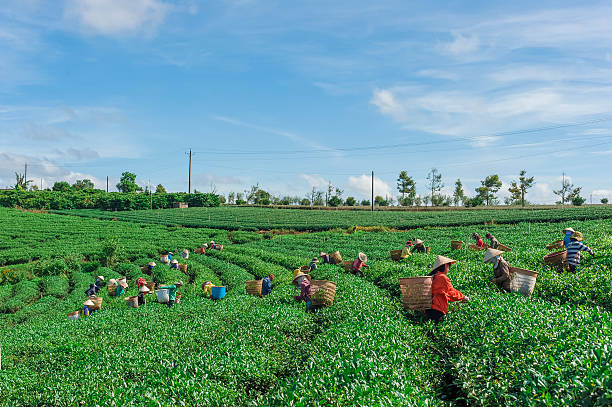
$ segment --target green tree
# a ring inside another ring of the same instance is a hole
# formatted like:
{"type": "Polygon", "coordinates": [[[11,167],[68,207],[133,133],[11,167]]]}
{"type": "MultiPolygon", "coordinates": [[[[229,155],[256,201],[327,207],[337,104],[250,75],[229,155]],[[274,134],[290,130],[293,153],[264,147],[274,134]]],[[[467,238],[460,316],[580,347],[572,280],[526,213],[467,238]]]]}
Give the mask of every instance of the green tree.
{"type": "Polygon", "coordinates": [[[599,201],[603,204],[608,204],[609,200],[608,202],[608,198],[603,198],[599,201]]]}
{"type": "Polygon", "coordinates": [[[355,206],[357,203],[355,198],[351,196],[350,196],[346,198],[345,203],[346,206],[355,206]]]}
{"type": "Polygon", "coordinates": [[[135,181],[136,177],[136,174],[127,171],[123,172],[120,181],[116,186],[119,191],[123,193],[134,193],[132,192],[142,191],[142,188],[137,185],[135,181]]]}
{"type": "Polygon", "coordinates": [[[90,191],[94,189],[94,184],[91,180],[87,179],[82,179],[84,180],[77,180],[72,186],[72,188],[76,191],[90,191]]]}
{"type": "Polygon", "coordinates": [[[464,192],[462,183],[460,179],[457,179],[455,183],[455,189],[453,195],[453,202],[455,206],[459,206],[458,205],[460,201],[463,205],[465,203],[466,199],[465,193],[464,192]]]}
{"type": "Polygon", "coordinates": [[[343,201],[342,200],[339,196],[335,195],[331,197],[328,202],[328,206],[333,207],[337,207],[341,205],[342,205],[343,201]]]}
{"type": "Polygon", "coordinates": [[[526,171],[522,170],[519,177],[519,181],[513,181],[510,188],[508,190],[511,194],[511,199],[517,202],[520,202],[523,207],[525,206],[525,197],[527,190],[533,186],[534,181],[534,177],[526,177],[526,171]]]}
{"type": "Polygon", "coordinates": [[[561,188],[558,190],[553,190],[553,193],[559,196],[560,196],[561,200],[555,203],[563,205],[567,202],[571,202],[571,198],[570,196],[573,190],[574,190],[574,186],[569,180],[569,179],[564,176],[562,182],[561,188]]]}
{"type": "Polygon", "coordinates": [[[397,182],[397,189],[401,194],[401,198],[397,199],[402,206],[410,206],[414,205],[416,196],[415,182],[412,177],[408,176],[406,171],[401,171],[398,177],[397,182]]]}
{"type": "Polygon", "coordinates": [[[432,168],[428,174],[427,178],[428,182],[428,187],[431,191],[430,201],[433,205],[437,205],[438,200],[435,199],[435,194],[441,190],[444,185],[442,182],[442,176],[440,172],[436,168],[432,168]]]}
{"type": "Polygon", "coordinates": [[[257,205],[269,205],[271,202],[271,194],[266,191],[262,189],[258,188],[255,194],[253,199],[253,203],[257,205]]]}
{"type": "Polygon", "coordinates": [[[571,202],[573,204],[571,205],[580,206],[585,202],[585,199],[580,196],[581,191],[582,187],[576,187],[571,190],[571,191],[567,196],[567,201],[571,202]]]}
{"type": "Polygon", "coordinates": [[[60,192],[67,192],[72,190],[72,189],[69,183],[64,181],[58,181],[60,182],[55,182],[52,188],[53,191],[60,192]]]}
{"type": "Polygon", "coordinates": [[[311,203],[310,199],[306,198],[304,198],[300,201],[300,205],[303,206],[310,206],[311,204],[311,203]]]}
{"type": "Polygon", "coordinates": [[[362,200],[360,204],[362,205],[360,206],[369,206],[371,205],[371,201],[369,200],[362,200]]]}
{"type": "Polygon", "coordinates": [[[33,181],[29,180],[25,180],[25,174],[22,174],[15,172],[16,180],[15,190],[26,190],[28,189],[28,185],[33,181]]]}
{"type": "Polygon", "coordinates": [[[155,193],[167,193],[166,189],[164,188],[162,184],[158,184],[156,188],[155,193]]]}
{"type": "Polygon", "coordinates": [[[496,194],[502,186],[502,183],[499,179],[497,174],[486,176],[485,180],[481,181],[482,186],[476,189],[478,195],[486,204],[488,206],[497,199],[496,194]]]}

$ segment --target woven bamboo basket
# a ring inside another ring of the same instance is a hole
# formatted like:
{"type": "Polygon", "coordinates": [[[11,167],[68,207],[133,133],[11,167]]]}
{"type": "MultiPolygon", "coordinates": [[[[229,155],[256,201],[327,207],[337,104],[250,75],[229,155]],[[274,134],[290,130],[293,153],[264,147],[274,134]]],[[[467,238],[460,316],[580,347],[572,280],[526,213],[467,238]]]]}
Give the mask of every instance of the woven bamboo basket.
{"type": "Polygon", "coordinates": [[[512,250],[511,248],[505,245],[501,244],[499,244],[498,249],[499,250],[507,252],[511,252],[512,250]]]}
{"type": "Polygon", "coordinates": [[[402,250],[391,250],[390,253],[391,259],[394,261],[400,261],[402,258],[402,250]]]}
{"type": "Polygon", "coordinates": [[[75,311],[67,314],[67,318],[71,320],[75,320],[80,318],[80,311],[75,311]]]}
{"type": "Polygon", "coordinates": [[[353,261],[344,261],[343,265],[346,272],[352,272],[352,269],[353,261]]]}
{"type": "Polygon", "coordinates": [[[340,264],[342,261],[342,257],[339,251],[336,251],[330,255],[330,259],[332,260],[333,264],[340,264]]]}
{"type": "Polygon", "coordinates": [[[458,250],[462,248],[464,242],[462,241],[451,241],[451,249],[454,250],[458,250]]]}
{"type": "Polygon", "coordinates": [[[247,294],[256,296],[261,297],[262,291],[262,280],[255,280],[253,281],[247,281],[246,284],[246,292],[247,294]]]}
{"type": "Polygon", "coordinates": [[[524,295],[528,296],[532,294],[534,290],[538,273],[534,271],[519,268],[511,267],[510,268],[511,281],[510,285],[511,291],[519,292],[524,295]]]}
{"type": "Polygon", "coordinates": [[[559,249],[564,247],[564,243],[563,240],[557,240],[547,245],[546,248],[549,250],[559,249]]]}
{"type": "Polygon", "coordinates": [[[187,271],[187,264],[183,263],[179,263],[179,268],[182,272],[186,273],[187,271]]]}
{"type": "Polygon", "coordinates": [[[300,272],[305,273],[310,273],[310,267],[308,266],[303,266],[299,268],[300,272]]]}
{"type": "Polygon", "coordinates": [[[150,290],[148,294],[154,293],[156,284],[152,281],[149,282],[145,282],[146,287],[150,290]]]}
{"type": "Polygon", "coordinates": [[[564,251],[554,252],[550,253],[543,258],[545,263],[550,266],[559,273],[563,272],[567,265],[567,250],[562,250],[564,251]]]}
{"type": "Polygon", "coordinates": [[[89,307],[92,311],[96,310],[100,310],[101,308],[102,303],[103,299],[102,297],[92,296],[89,297],[89,298],[94,304],[93,306],[89,307]]]}
{"type": "Polygon", "coordinates": [[[138,308],[138,297],[136,296],[133,296],[126,298],[126,304],[128,307],[137,308],[138,308]]]}
{"type": "Polygon", "coordinates": [[[169,264],[170,262],[168,255],[160,255],[160,260],[162,263],[169,264]]]}
{"type": "Polygon", "coordinates": [[[334,300],[337,284],[333,282],[325,280],[312,280],[310,284],[311,288],[311,300],[313,306],[331,306],[334,300]]]}
{"type": "Polygon", "coordinates": [[[483,251],[487,249],[488,247],[489,246],[485,244],[483,247],[480,247],[475,244],[470,244],[469,246],[471,250],[478,251],[483,251]]]}
{"type": "Polygon", "coordinates": [[[107,286],[108,294],[109,296],[114,297],[116,296],[116,291],[117,285],[115,284],[111,285],[109,285],[107,286]]]}
{"type": "Polygon", "coordinates": [[[432,288],[433,276],[420,276],[422,277],[400,278],[399,282],[401,294],[401,299],[404,309],[413,311],[430,309],[432,304],[432,288]]]}

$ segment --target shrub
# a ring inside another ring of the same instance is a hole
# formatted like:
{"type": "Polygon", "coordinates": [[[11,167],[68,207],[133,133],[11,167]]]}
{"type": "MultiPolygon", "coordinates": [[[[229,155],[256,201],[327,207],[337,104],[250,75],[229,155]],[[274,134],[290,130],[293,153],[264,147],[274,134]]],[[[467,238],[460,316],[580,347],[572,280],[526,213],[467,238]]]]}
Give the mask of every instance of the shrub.
{"type": "Polygon", "coordinates": [[[34,267],[34,274],[38,276],[57,276],[68,273],[68,267],[66,263],[63,259],[52,259],[38,262],[34,267]]]}
{"type": "Polygon", "coordinates": [[[121,263],[116,266],[115,271],[121,275],[126,277],[130,280],[134,280],[141,275],[141,269],[137,265],[130,263],[121,263]]]}

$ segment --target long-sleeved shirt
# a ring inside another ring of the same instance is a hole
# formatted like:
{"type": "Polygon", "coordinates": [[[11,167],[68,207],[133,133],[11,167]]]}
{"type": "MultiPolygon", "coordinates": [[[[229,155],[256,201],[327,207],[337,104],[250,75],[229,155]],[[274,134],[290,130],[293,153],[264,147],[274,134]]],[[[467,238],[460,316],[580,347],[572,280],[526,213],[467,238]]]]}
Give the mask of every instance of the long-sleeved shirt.
{"type": "Polygon", "coordinates": [[[169,300],[171,301],[175,301],[176,299],[176,295],[178,288],[177,286],[173,284],[168,286],[160,287],[160,289],[168,289],[169,291],[169,300]]]}
{"type": "Polygon", "coordinates": [[[490,241],[490,247],[494,249],[498,249],[498,248],[500,244],[498,240],[493,236],[491,236],[490,241]]]}
{"type": "Polygon", "coordinates": [[[300,295],[298,296],[294,296],[294,299],[298,301],[303,301],[307,302],[310,301],[311,297],[311,288],[310,281],[307,280],[309,279],[304,279],[300,285],[299,284],[300,291],[300,295]]]}
{"type": "Polygon", "coordinates": [[[564,242],[564,247],[566,248],[570,245],[571,241],[571,231],[570,233],[566,233],[564,237],[563,244],[564,242]]]}
{"type": "Polygon", "coordinates": [[[409,246],[404,246],[402,249],[401,256],[402,258],[409,257],[407,256],[411,255],[411,248],[409,246]]]}
{"type": "Polygon", "coordinates": [[[272,289],[271,283],[271,279],[269,277],[265,277],[262,281],[262,292],[261,290],[262,296],[264,296],[270,294],[272,289]]]}
{"type": "Polygon", "coordinates": [[[448,313],[448,303],[450,302],[463,300],[465,296],[453,287],[447,275],[442,273],[435,273],[432,284],[432,309],[438,310],[444,314],[448,313]]]}
{"type": "Polygon", "coordinates": [[[100,288],[100,279],[96,279],[96,281],[95,283],[90,285],[88,289],[86,291],[86,295],[90,296],[95,295],[99,292],[100,288]]]}
{"type": "Polygon", "coordinates": [[[138,279],[136,283],[138,289],[139,287],[139,290],[142,286],[146,285],[146,280],[142,277],[138,279]]]}
{"type": "Polygon", "coordinates": [[[424,253],[425,253],[426,250],[424,245],[422,244],[418,244],[420,245],[416,245],[410,250],[415,253],[417,252],[424,253]]]}
{"type": "Polygon", "coordinates": [[[500,288],[506,291],[510,292],[510,267],[508,263],[504,259],[500,257],[497,266],[493,268],[494,274],[494,281],[496,285],[500,288]]]}
{"type": "Polygon", "coordinates": [[[570,265],[577,266],[580,264],[580,260],[581,256],[580,251],[586,251],[593,255],[593,250],[581,242],[574,239],[567,247],[567,260],[570,265]]]}
{"type": "Polygon", "coordinates": [[[308,266],[309,266],[310,270],[312,271],[317,269],[317,263],[313,261],[311,261],[308,266]]]}
{"type": "Polygon", "coordinates": [[[121,296],[125,293],[125,289],[120,285],[117,285],[116,290],[116,295],[117,297],[121,296]]]}
{"type": "Polygon", "coordinates": [[[479,247],[484,247],[484,243],[481,237],[478,237],[476,240],[476,245],[479,247]]]}
{"type": "Polygon", "coordinates": [[[368,267],[368,265],[366,264],[358,258],[356,258],[353,263],[352,268],[353,271],[356,272],[361,271],[362,267],[368,267]]]}

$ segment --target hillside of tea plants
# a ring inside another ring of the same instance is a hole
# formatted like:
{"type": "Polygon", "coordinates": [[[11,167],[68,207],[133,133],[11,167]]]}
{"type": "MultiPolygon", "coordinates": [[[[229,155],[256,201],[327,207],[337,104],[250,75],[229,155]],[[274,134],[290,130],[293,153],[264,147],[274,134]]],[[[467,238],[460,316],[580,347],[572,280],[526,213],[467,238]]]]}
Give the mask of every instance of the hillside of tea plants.
{"type": "Polygon", "coordinates": [[[170,226],[180,225],[190,227],[205,227],[229,230],[248,230],[252,231],[282,229],[304,231],[318,231],[359,226],[381,226],[397,229],[408,229],[433,226],[462,226],[487,223],[510,224],[521,222],[548,222],[573,220],[606,219],[612,218],[612,205],[601,206],[543,209],[536,207],[521,209],[475,209],[451,208],[435,211],[406,211],[320,210],[285,209],[252,207],[235,207],[229,206],[210,208],[167,209],[112,212],[100,210],[73,210],[53,211],[57,213],[103,219],[114,219],[143,223],[160,224],[170,226]]]}
{"type": "MultiPolygon", "coordinates": [[[[444,225],[451,214],[436,214],[441,221],[405,231],[330,230],[311,233],[267,235],[250,232],[175,226],[182,223],[147,221],[146,217],[116,221],[91,218],[0,209],[0,347],[0,406],[63,405],[125,406],[130,405],[187,406],[463,406],[604,406],[612,403],[612,221],[607,215],[595,216],[587,208],[533,212],[557,216],[528,223],[520,219],[505,224],[483,225],[487,217],[497,221],[506,215],[496,212],[470,224],[444,225]],[[469,303],[453,304],[445,322],[438,326],[422,322],[422,314],[402,310],[398,278],[427,274],[438,253],[458,260],[448,275],[455,287],[471,298],[469,303]],[[105,286],[101,291],[102,309],[91,316],[69,321],[65,315],[78,309],[86,298],[84,291],[98,274],[108,279],[127,276],[130,296],[137,293],[135,282],[141,276],[161,284],[184,280],[181,303],[169,308],[150,299],[146,307],[128,308],[123,298],[109,297],[105,286]],[[344,259],[352,259],[361,251],[367,253],[369,266],[362,275],[347,274],[339,265],[320,265],[311,276],[338,283],[333,305],[310,312],[293,300],[292,271],[323,251],[339,250],[344,259]],[[504,256],[511,265],[539,272],[533,296],[501,293],[491,282],[491,266],[482,263],[483,252],[450,249],[450,240],[470,241],[471,233],[488,231],[514,250],[504,256]],[[558,274],[543,263],[547,243],[561,238],[561,228],[568,226],[581,231],[596,256],[585,255],[577,274],[558,274]],[[139,268],[166,251],[180,252],[184,247],[191,250],[186,273],[158,264],[149,278],[139,268]],[[406,241],[417,237],[424,240],[431,254],[415,254],[397,263],[390,260],[389,250],[401,248],[406,241]],[[275,273],[272,295],[262,298],[246,295],[244,282],[264,277],[275,273]],[[205,280],[228,287],[227,297],[216,302],[205,298],[200,287],[205,280]],[[225,246],[223,251],[208,250],[205,255],[194,254],[194,248],[212,239],[225,246]]],[[[266,221],[251,214],[250,208],[239,208],[252,225],[266,221]]],[[[162,211],[170,214],[190,213],[195,226],[198,212],[162,211]]],[[[361,225],[351,218],[339,228],[361,225]]],[[[320,229],[330,229],[332,221],[320,224],[320,229]]],[[[269,216],[271,223],[281,223],[275,216],[269,216]]],[[[219,217],[215,226],[226,229],[219,217]]],[[[293,223],[272,228],[290,229],[293,223]]],[[[426,222],[416,217],[406,222],[426,222]]]]}

